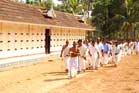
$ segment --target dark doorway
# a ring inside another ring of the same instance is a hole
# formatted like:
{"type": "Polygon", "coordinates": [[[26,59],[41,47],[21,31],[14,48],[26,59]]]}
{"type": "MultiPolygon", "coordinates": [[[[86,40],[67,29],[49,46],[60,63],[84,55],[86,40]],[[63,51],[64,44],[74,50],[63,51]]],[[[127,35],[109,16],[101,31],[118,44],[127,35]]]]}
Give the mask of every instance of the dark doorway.
{"type": "Polygon", "coordinates": [[[51,41],[50,33],[50,29],[46,29],[45,32],[45,53],[48,54],[50,53],[50,39],[51,41]]]}

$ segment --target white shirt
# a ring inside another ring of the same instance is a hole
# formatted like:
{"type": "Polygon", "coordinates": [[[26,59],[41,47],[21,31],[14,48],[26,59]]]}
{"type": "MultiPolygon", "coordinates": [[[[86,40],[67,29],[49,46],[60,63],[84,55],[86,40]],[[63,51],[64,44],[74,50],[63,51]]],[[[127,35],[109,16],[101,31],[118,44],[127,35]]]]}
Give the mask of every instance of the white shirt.
{"type": "Polygon", "coordinates": [[[86,48],[83,44],[81,47],[79,47],[80,56],[85,56],[86,55],[87,47],[86,48]]]}
{"type": "Polygon", "coordinates": [[[95,43],[95,47],[99,53],[100,55],[101,53],[102,48],[103,50],[103,45],[100,41],[99,43],[95,43]]]}
{"type": "Polygon", "coordinates": [[[64,57],[68,55],[69,55],[69,51],[70,47],[68,45],[63,51],[62,57],[63,56],[64,57]]]}
{"type": "Polygon", "coordinates": [[[135,49],[137,49],[138,51],[139,47],[139,42],[136,42],[135,45],[135,49]]]}
{"type": "Polygon", "coordinates": [[[97,55],[97,49],[95,48],[96,47],[91,45],[89,48],[89,51],[92,56],[97,55]]]}

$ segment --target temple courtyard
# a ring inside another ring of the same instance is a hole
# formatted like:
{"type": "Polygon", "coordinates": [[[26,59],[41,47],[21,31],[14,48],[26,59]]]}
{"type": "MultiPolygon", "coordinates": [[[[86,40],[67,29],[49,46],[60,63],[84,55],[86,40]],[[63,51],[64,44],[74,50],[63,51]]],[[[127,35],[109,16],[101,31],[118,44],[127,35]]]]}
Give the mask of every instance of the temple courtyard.
{"type": "Polygon", "coordinates": [[[67,75],[68,74],[64,72],[64,63],[62,59],[60,58],[51,58],[50,56],[48,61],[48,57],[44,58],[42,58],[40,63],[34,64],[32,65],[19,67],[13,68],[6,70],[0,72],[0,93],[139,93],[139,56],[135,55],[131,55],[133,56],[127,56],[122,59],[118,67],[114,67],[110,64],[100,68],[96,71],[87,70],[85,73],[82,73],[77,76],[77,78],[69,79],[67,75]]]}

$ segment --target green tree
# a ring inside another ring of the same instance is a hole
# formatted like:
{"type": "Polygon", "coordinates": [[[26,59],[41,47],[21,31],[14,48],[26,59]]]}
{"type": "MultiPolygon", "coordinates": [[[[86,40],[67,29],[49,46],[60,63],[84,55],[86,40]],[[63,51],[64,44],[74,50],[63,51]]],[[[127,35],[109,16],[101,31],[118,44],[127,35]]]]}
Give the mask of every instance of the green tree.
{"type": "Polygon", "coordinates": [[[93,20],[93,22],[96,26],[98,28],[96,29],[101,31],[103,36],[105,37],[114,38],[112,37],[116,37],[117,33],[120,33],[121,30],[125,32],[123,33],[127,39],[128,37],[129,39],[129,34],[131,34],[133,38],[133,34],[127,32],[133,32],[132,30],[136,27],[135,23],[139,20],[139,16],[138,18],[139,12],[139,7],[138,7],[139,5],[138,0],[96,0],[94,4],[93,15],[92,14],[93,20]]]}
{"type": "Polygon", "coordinates": [[[92,2],[94,1],[90,0],[63,0],[63,4],[57,7],[55,7],[56,9],[67,12],[75,14],[83,14],[83,11],[87,11],[92,9],[92,2]]]}
{"type": "Polygon", "coordinates": [[[43,1],[35,2],[35,5],[48,9],[50,9],[53,4],[52,0],[46,0],[48,1],[43,1]]]}
{"type": "Polygon", "coordinates": [[[71,13],[76,14],[80,11],[80,7],[79,0],[65,0],[63,1],[64,11],[71,13]]]}
{"type": "Polygon", "coordinates": [[[125,0],[125,4],[126,10],[125,20],[122,27],[122,30],[126,32],[126,36],[127,40],[129,38],[134,38],[135,36],[135,32],[136,24],[139,20],[139,15],[138,17],[139,13],[139,1],[137,0],[125,0]]]}
{"type": "Polygon", "coordinates": [[[92,15],[92,21],[93,25],[95,25],[97,30],[102,32],[102,35],[108,37],[107,34],[108,36],[109,30],[109,26],[108,28],[109,24],[109,20],[108,11],[108,7],[110,4],[110,0],[96,0],[93,5],[94,7],[93,11],[91,12],[93,12],[92,15]]]}

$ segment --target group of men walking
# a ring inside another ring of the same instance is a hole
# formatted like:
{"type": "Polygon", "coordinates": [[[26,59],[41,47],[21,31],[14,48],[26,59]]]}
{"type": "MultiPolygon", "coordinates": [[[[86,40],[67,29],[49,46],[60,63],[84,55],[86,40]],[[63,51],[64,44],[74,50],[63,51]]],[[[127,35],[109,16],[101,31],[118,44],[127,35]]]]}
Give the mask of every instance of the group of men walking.
{"type": "Polygon", "coordinates": [[[113,63],[115,67],[117,66],[121,59],[123,57],[127,55],[133,54],[134,53],[139,54],[139,41],[125,41],[109,40],[111,41],[106,40],[100,41],[102,40],[98,37],[95,41],[91,40],[87,41],[88,40],[83,41],[80,39],[79,38],[78,42],[73,42],[72,46],[69,46],[69,41],[67,40],[65,45],[62,48],[60,57],[63,57],[66,65],[65,64],[66,72],[68,72],[68,76],[71,78],[76,77],[77,73],[83,72],[87,69],[97,70],[100,67],[106,64],[113,63]]]}

